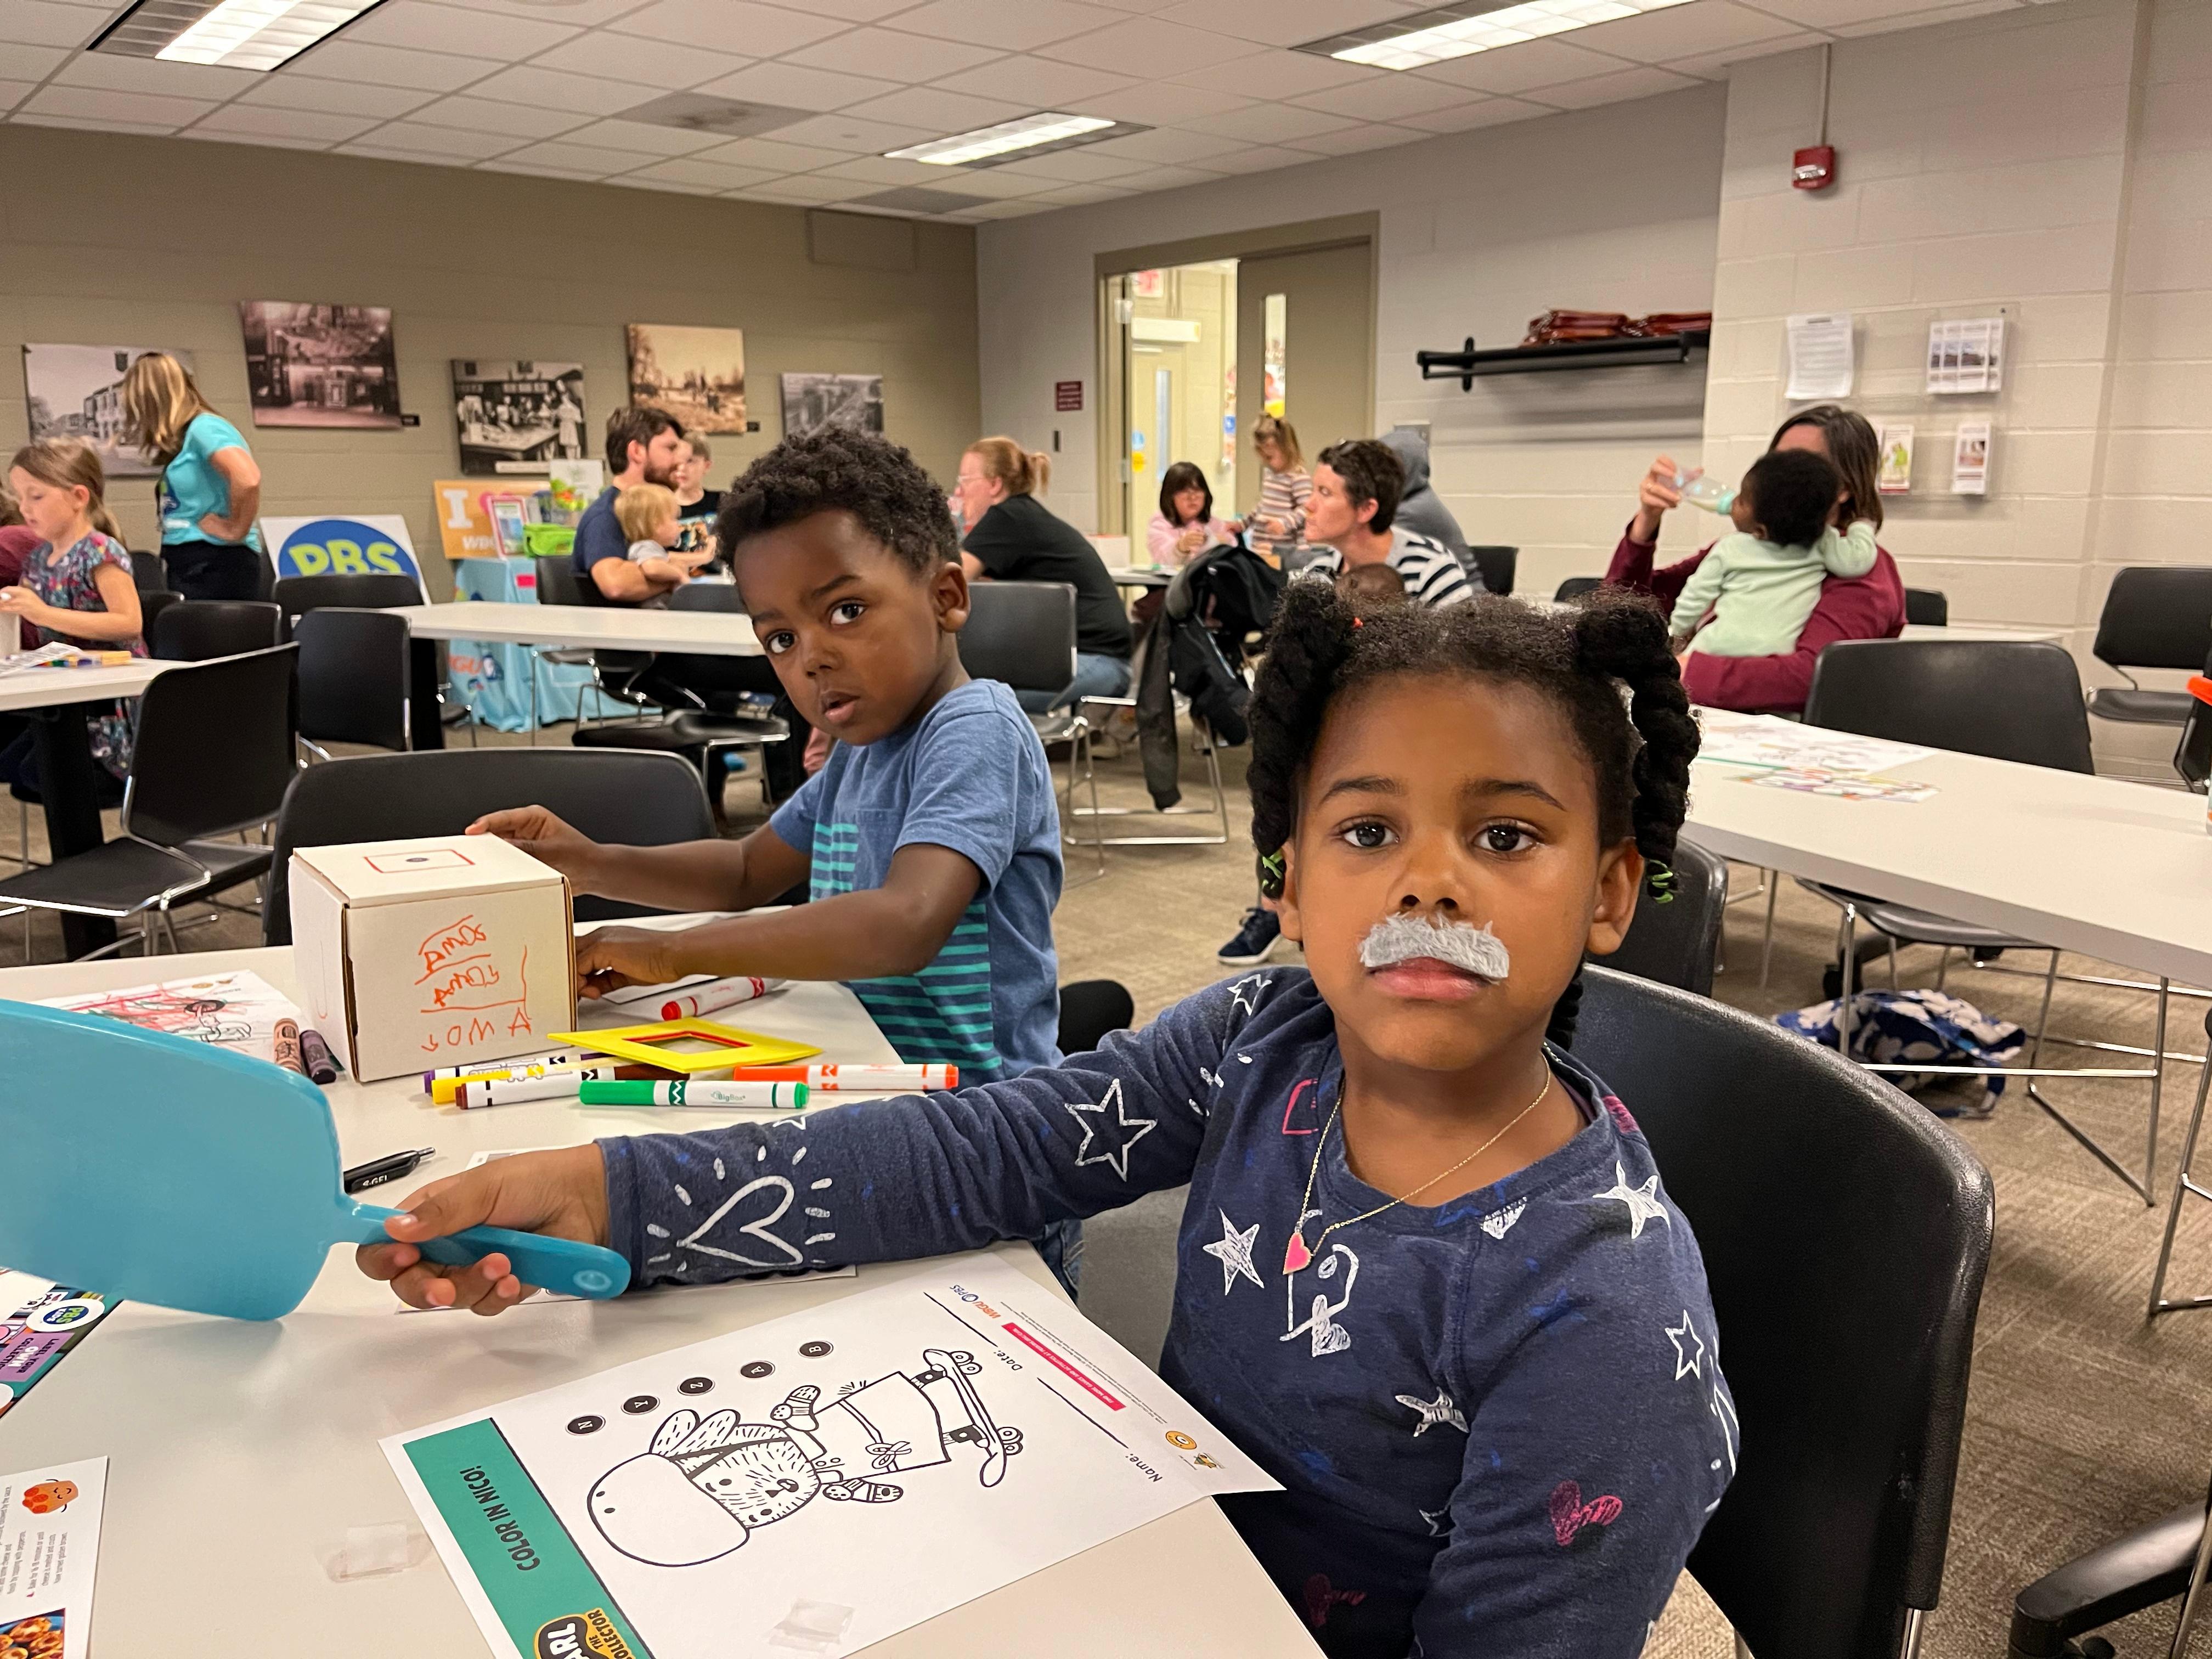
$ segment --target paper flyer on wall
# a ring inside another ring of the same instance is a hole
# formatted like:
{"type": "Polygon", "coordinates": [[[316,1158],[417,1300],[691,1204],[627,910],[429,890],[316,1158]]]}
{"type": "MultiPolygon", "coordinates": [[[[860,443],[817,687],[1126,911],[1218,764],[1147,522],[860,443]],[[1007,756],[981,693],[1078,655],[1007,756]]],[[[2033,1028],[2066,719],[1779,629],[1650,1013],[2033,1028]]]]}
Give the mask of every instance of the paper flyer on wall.
{"type": "Polygon", "coordinates": [[[1274,1489],[1276,1484],[1109,1336],[1033,1281],[994,1259],[971,1257],[823,1307],[728,1334],[380,1443],[495,1654],[520,1659],[550,1652],[706,1659],[848,1654],[1196,1501],[1222,1492],[1274,1489]]]}
{"type": "MultiPolygon", "coordinates": [[[[81,1291],[24,1273],[0,1267],[0,1415],[3,1415],[62,1361],[93,1329],[114,1304],[100,1293],[81,1291]]],[[[0,1643],[0,1659],[6,1659],[6,1645],[0,1643]]]]}
{"type": "Polygon", "coordinates": [[[33,1659],[88,1659],[107,1460],[102,1458],[33,1467],[18,1474],[0,1475],[0,1655],[21,1651],[33,1659]]]}
{"type": "Polygon", "coordinates": [[[1793,401],[1841,398],[1850,396],[1855,374],[1853,320],[1850,313],[1791,315],[1787,321],[1789,378],[1784,397],[1793,401]]]}

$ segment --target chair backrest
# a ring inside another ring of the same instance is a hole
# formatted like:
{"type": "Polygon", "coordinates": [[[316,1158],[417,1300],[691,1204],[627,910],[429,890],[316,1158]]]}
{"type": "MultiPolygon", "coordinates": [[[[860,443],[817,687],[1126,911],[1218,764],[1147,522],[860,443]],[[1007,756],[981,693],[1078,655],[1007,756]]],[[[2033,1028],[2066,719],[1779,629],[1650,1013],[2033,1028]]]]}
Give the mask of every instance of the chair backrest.
{"type": "Polygon", "coordinates": [[[1060,986],[1058,1045],[1064,1055],[1086,1053],[1096,1049],[1109,1031],[1129,1029],[1134,1016],[1134,1000],[1126,987],[1113,980],[1092,980],[1060,986]]]}
{"type": "Polygon", "coordinates": [[[1725,860],[1685,837],[1678,839],[1673,865],[1672,898],[1661,904],[1647,887],[1640,892],[1630,929],[1619,951],[1601,959],[1608,969],[1703,995],[1711,995],[1728,893],[1729,871],[1725,860]]]}
{"type": "Polygon", "coordinates": [[[150,647],[152,655],[167,659],[196,661],[264,649],[283,642],[283,611],[275,603],[255,600],[189,600],[163,608],[156,621],[150,647]]]}
{"type": "Polygon", "coordinates": [[[135,586],[142,594],[167,591],[166,570],[159,554],[131,549],[130,555],[135,586]]]}
{"type": "Polygon", "coordinates": [[[166,672],[150,682],[141,699],[132,763],[126,786],[121,826],[131,836],[165,845],[218,836],[264,823],[276,813],[295,770],[297,646],[285,645],[166,672]]]}
{"type": "Polygon", "coordinates": [[[142,590],[139,593],[142,618],[141,637],[147,641],[150,650],[159,617],[165,610],[176,604],[184,602],[181,595],[168,590],[142,590]]]}
{"type": "Polygon", "coordinates": [[[313,740],[366,744],[398,751],[410,748],[410,628],[404,619],[381,610],[356,610],[325,606],[299,616],[293,632],[300,652],[300,734],[313,740]]]}
{"type": "Polygon", "coordinates": [[[309,611],[330,606],[359,610],[383,610],[422,604],[423,593],[413,578],[391,573],[360,573],[285,577],[275,582],[271,598],[290,623],[309,611]]]}
{"type": "Polygon", "coordinates": [[[2115,667],[2148,667],[2200,672],[2212,650],[2212,567],[2134,567],[2118,570],[2108,591],[2092,652],[2098,659],[2115,667]]]}
{"type": "Polygon", "coordinates": [[[1072,683],[1075,675],[1076,602],[1075,589],[1068,584],[984,581],[969,586],[970,613],[958,639],[962,660],[971,677],[999,680],[1015,689],[1059,692],[1072,683]]]}
{"type": "Polygon", "coordinates": [[[1940,1593],[1977,1311],[1994,1227],[1991,1181],[1971,1152],[1922,1106],[1835,1054],[1720,1004],[1594,966],[1587,969],[1575,1050],[1616,1091],[1650,1140],[1666,1188],[1696,1231],[1718,1324],[1717,1353],[1741,1429],[1728,1434],[1736,1473],[1688,1560],[1690,1570],[1759,1659],[1893,1659],[1910,1608],[1934,1608],[1940,1593]]]}
{"type": "Polygon", "coordinates": [[[537,556],[533,560],[537,580],[537,602],[542,605],[581,605],[590,603],[580,592],[581,581],[575,573],[570,555],[537,556]]]}
{"type": "Polygon", "coordinates": [[[669,609],[672,611],[743,615],[746,612],[738,590],[733,582],[704,582],[694,581],[677,589],[670,595],[669,609]]]}
{"type": "MultiPolygon", "coordinates": [[[[698,769],[676,755],[613,749],[486,748],[348,757],[297,772],[276,817],[271,886],[263,912],[265,943],[290,944],[288,862],[295,848],[460,833],[479,817],[505,808],[541,805],[589,837],[605,842],[652,846],[711,838],[716,830],[698,769]]],[[[660,914],[652,908],[580,896],[574,907],[580,921],[660,914]]]]}
{"type": "Polygon", "coordinates": [[[1591,592],[1603,585],[1603,578],[1587,576],[1576,576],[1564,579],[1554,592],[1554,602],[1565,604],[1591,592]]]}
{"type": "Polygon", "coordinates": [[[1930,626],[1948,626],[1948,595],[1942,591],[1906,587],[1905,592],[1905,622],[1911,625],[1930,626]]]}
{"type": "Polygon", "coordinates": [[[1516,571],[1518,550],[1516,546],[1470,545],[1469,551],[1481,576],[1485,588],[1492,593],[1510,594],[1513,592],[1516,571]]]}
{"type": "Polygon", "coordinates": [[[2084,773],[2094,770],[2087,714],[2075,663],[2069,653],[2050,641],[1981,641],[1967,640],[1847,641],[1826,647],[1818,659],[1804,713],[1805,723],[1906,743],[2084,773]]]}

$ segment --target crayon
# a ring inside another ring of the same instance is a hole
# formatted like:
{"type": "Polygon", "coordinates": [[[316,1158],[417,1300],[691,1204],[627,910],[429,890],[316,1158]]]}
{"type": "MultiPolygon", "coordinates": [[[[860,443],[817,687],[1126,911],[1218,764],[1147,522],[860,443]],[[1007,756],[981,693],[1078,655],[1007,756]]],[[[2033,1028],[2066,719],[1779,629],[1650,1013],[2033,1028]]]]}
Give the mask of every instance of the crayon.
{"type": "Polygon", "coordinates": [[[308,1075],[319,1085],[329,1085],[337,1080],[342,1069],[325,1039],[314,1030],[303,1030],[300,1035],[301,1056],[308,1075]]]}
{"type": "Polygon", "coordinates": [[[279,1066],[304,1078],[309,1075],[301,1058],[300,1027],[291,1019],[279,1019],[276,1024],[273,1036],[274,1060],[279,1066]]]}
{"type": "Polygon", "coordinates": [[[757,999],[783,988],[785,981],[749,976],[738,976],[704,983],[666,1000],[661,1006],[660,1018],[665,1021],[696,1018],[757,999]]]}
{"type": "Polygon", "coordinates": [[[731,1081],[759,1083],[774,1082],[804,1083],[811,1090],[830,1092],[841,1091],[884,1093],[922,1090],[951,1090],[959,1087],[957,1066],[940,1063],[904,1064],[855,1064],[819,1063],[782,1066],[736,1067],[731,1073],[731,1081]]]}
{"type": "Polygon", "coordinates": [[[580,1103],[586,1108],[636,1106],[796,1109],[805,1106],[809,1091],[804,1083],[744,1083],[686,1079],[666,1082],[638,1081],[590,1082],[581,1085],[580,1103]]]}

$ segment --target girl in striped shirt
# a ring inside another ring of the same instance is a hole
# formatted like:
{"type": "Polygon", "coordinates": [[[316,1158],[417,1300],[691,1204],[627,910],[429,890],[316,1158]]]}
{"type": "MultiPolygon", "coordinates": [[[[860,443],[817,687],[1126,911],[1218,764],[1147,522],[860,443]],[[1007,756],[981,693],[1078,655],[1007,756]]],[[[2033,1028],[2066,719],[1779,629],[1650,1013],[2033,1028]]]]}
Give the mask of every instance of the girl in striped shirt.
{"type": "Polygon", "coordinates": [[[1251,547],[1286,569],[1298,569],[1312,556],[1304,535],[1312,484],[1293,426],[1280,417],[1264,414],[1254,425],[1254,443],[1264,471],[1257,508],[1252,517],[1251,547]]]}

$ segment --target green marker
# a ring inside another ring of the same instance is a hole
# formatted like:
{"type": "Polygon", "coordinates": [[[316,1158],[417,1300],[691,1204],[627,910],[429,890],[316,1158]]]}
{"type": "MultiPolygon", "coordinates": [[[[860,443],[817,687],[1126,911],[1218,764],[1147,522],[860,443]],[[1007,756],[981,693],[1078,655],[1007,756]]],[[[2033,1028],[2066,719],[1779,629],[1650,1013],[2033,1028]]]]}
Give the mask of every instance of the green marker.
{"type": "Polygon", "coordinates": [[[725,1080],[683,1079],[673,1081],[623,1080],[584,1082],[580,1086],[580,1103],[583,1107],[677,1107],[797,1109],[805,1105],[811,1091],[805,1083],[754,1083],[725,1080]]]}

